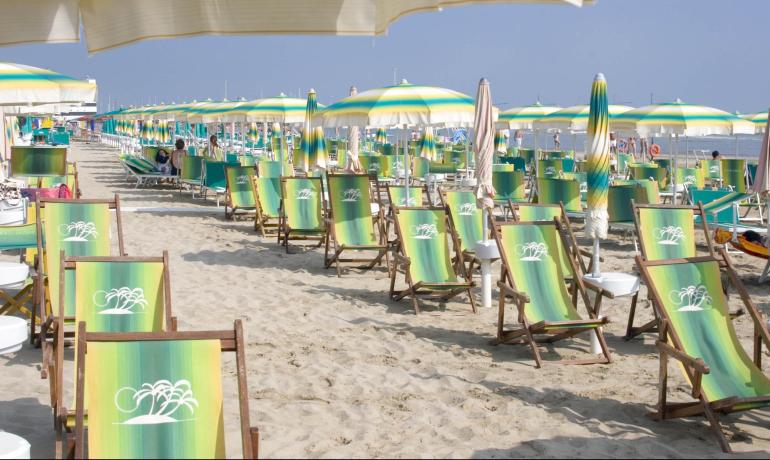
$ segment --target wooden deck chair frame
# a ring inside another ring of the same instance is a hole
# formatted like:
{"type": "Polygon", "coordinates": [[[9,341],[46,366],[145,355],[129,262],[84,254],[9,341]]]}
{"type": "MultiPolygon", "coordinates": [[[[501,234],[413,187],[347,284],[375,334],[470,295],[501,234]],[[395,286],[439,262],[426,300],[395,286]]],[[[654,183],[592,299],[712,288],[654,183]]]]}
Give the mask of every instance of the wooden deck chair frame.
{"type": "MultiPolygon", "coordinates": [[[[53,331],[54,339],[50,348],[51,353],[44,355],[43,368],[48,369],[48,376],[51,393],[51,404],[53,411],[55,428],[57,435],[57,453],[61,451],[61,443],[64,432],[68,431],[68,417],[75,414],[64,406],[64,362],[65,334],[63,325],[65,288],[64,277],[65,270],[74,270],[78,262],[150,262],[163,262],[163,286],[165,331],[177,331],[177,318],[172,315],[172,308],[168,252],[164,251],[162,257],[65,257],[64,251],[60,252],[60,296],[59,309],[53,322],[53,331]]],[[[82,320],[79,324],[85,324],[82,320]]]]}
{"type": "MultiPolygon", "coordinates": [[[[317,247],[321,247],[326,240],[326,234],[329,228],[324,228],[323,231],[319,230],[318,234],[309,234],[291,235],[293,229],[288,221],[288,217],[285,212],[285,205],[284,198],[282,195],[281,201],[279,222],[277,228],[277,240],[279,244],[285,247],[286,254],[289,250],[289,241],[318,241],[317,247]]],[[[327,205],[322,177],[307,177],[281,176],[281,186],[282,194],[287,180],[293,180],[298,179],[319,181],[321,194],[320,200],[321,204],[321,221],[325,225],[325,217],[327,213],[327,205]]]]}
{"type": "Polygon", "coordinates": [[[454,270],[457,275],[459,265],[460,273],[465,282],[431,283],[413,282],[410,270],[411,259],[406,255],[403,246],[399,243],[404,234],[398,223],[397,214],[401,209],[410,210],[408,209],[442,211],[446,223],[446,227],[455,252],[455,258],[462,260],[462,256],[459,252],[460,245],[456,235],[449,223],[445,208],[439,207],[397,207],[393,207],[394,213],[393,220],[397,237],[393,255],[392,265],[390,268],[390,284],[389,295],[392,300],[397,301],[410,296],[415,314],[420,314],[419,297],[437,297],[444,302],[464,292],[468,294],[473,313],[477,312],[475,301],[472,290],[475,285],[470,274],[464,264],[452,265],[454,270]],[[399,272],[404,273],[407,288],[399,291],[395,289],[396,278],[399,272]]]}
{"type": "MultiPolygon", "coordinates": [[[[38,245],[37,252],[39,260],[37,264],[40,284],[38,290],[38,315],[41,321],[40,329],[35,334],[35,345],[41,347],[48,338],[54,338],[51,334],[53,312],[50,312],[50,294],[48,290],[48,280],[45,272],[43,234],[43,222],[41,216],[41,210],[45,208],[45,203],[84,204],[106,204],[111,211],[115,209],[119,256],[125,256],[122,222],[119,197],[116,193],[113,199],[81,199],[77,200],[48,198],[38,199],[36,205],[36,220],[38,245]]],[[[67,331],[65,337],[74,337],[74,331],[67,331]]],[[[33,317],[31,328],[36,331],[36,325],[33,317]]],[[[45,378],[47,371],[44,367],[41,373],[45,378]]]]}
{"type": "Polygon", "coordinates": [[[213,331],[142,333],[87,333],[83,322],[78,324],[78,332],[77,355],[78,359],[76,405],[75,414],[75,431],[73,436],[68,436],[64,445],[66,457],[85,458],[86,450],[86,433],[84,407],[85,397],[84,392],[85,366],[88,342],[158,341],[187,340],[219,340],[221,345],[221,352],[234,352],[236,361],[236,377],[238,389],[240,423],[241,427],[241,444],[244,459],[258,459],[259,429],[250,425],[250,417],[248,405],[249,400],[246,367],[245,344],[242,324],[241,320],[236,320],[232,330],[213,331]]]}
{"type": "MultiPolygon", "coordinates": [[[[502,263],[501,274],[498,286],[500,290],[499,299],[497,337],[491,342],[493,345],[510,344],[529,345],[536,363],[536,368],[542,367],[542,361],[537,343],[552,343],[569,338],[584,332],[594,332],[599,342],[603,356],[598,358],[555,361],[559,364],[581,365],[592,364],[609,364],[611,360],[610,352],[600,328],[610,321],[606,318],[597,318],[587,294],[586,287],[578,270],[578,266],[572,256],[568,257],[572,273],[572,279],[589,315],[589,320],[550,322],[542,321],[532,325],[527,318],[526,307],[531,298],[524,292],[519,291],[509,268],[509,262],[503,249],[501,231],[503,226],[522,225],[555,225],[565,248],[569,247],[561,222],[556,217],[553,222],[508,222],[494,228],[494,237],[498,246],[502,263]],[[507,298],[512,298],[517,308],[519,328],[509,330],[505,330],[505,308],[507,298]],[[551,329],[555,326],[561,326],[556,329],[551,329]]],[[[572,306],[577,309],[578,296],[572,295],[572,306]]]]}
{"type": "Polygon", "coordinates": [[[730,397],[716,401],[709,401],[702,392],[701,386],[702,376],[710,372],[708,364],[701,359],[687,354],[677,333],[672,327],[665,308],[658,307],[662,304],[661,296],[651,279],[648,268],[658,265],[714,261],[724,268],[731,283],[735,286],[744,305],[754,323],[753,342],[753,362],[761,371],[762,344],[770,349],[770,335],[764,318],[751,300],[748,292],[737,275],[732,264],[721,247],[718,251],[722,257],[704,256],[692,258],[651,261],[646,261],[637,253],[636,261],[641,273],[655,300],[654,304],[660,319],[659,337],[656,343],[660,358],[659,393],[657,410],[649,414],[651,418],[661,421],[667,419],[704,415],[722,450],[727,453],[733,452],[721,429],[717,413],[726,414],[744,410],[739,404],[770,402],[770,397],[750,398],[730,397]],[[668,375],[668,362],[670,358],[680,362],[692,386],[691,396],[698,401],[683,403],[667,403],[668,375]]]}
{"type": "MultiPolygon", "coordinates": [[[[331,198],[331,185],[330,185],[328,209],[327,208],[326,226],[327,230],[326,234],[324,264],[326,269],[335,264],[337,276],[341,278],[341,263],[352,263],[359,262],[367,264],[355,267],[356,268],[368,270],[381,263],[383,257],[386,257],[386,265],[389,266],[387,236],[384,223],[385,219],[382,207],[379,207],[377,214],[372,216],[376,230],[378,231],[380,244],[376,245],[365,245],[359,246],[339,244],[334,224],[334,210],[333,201],[331,198]],[[342,258],[342,253],[347,250],[359,251],[360,250],[377,251],[377,255],[373,258],[342,258]],[[330,250],[333,248],[334,253],[330,256],[330,250]]],[[[366,177],[369,179],[369,174],[340,174],[337,176],[349,176],[366,177]]],[[[372,182],[368,180],[370,195],[370,203],[372,192],[378,193],[372,190],[372,182]]]]}
{"type": "MultiPolygon", "coordinates": [[[[457,237],[458,247],[462,247],[462,242],[455,222],[450,209],[449,205],[446,200],[446,193],[454,191],[455,190],[445,190],[438,186],[437,190],[441,206],[444,207],[446,213],[449,220],[449,225],[452,231],[457,237]]],[[[476,256],[474,252],[463,250],[461,256],[461,257],[456,258],[456,263],[462,263],[467,264],[466,269],[467,273],[472,276],[474,267],[478,265],[480,269],[480,261],[476,256]]]]}
{"type": "MultiPolygon", "coordinates": [[[[674,209],[683,210],[688,209],[692,210],[693,218],[699,217],[700,223],[693,224],[699,226],[703,232],[706,242],[709,255],[713,257],[717,257],[706,220],[706,215],[701,202],[694,206],[684,205],[660,204],[638,204],[632,199],[632,204],[634,224],[636,233],[639,240],[639,249],[642,260],[647,261],[649,256],[646,253],[644,236],[640,229],[640,209],[674,209]]],[[[628,319],[626,333],[624,339],[628,341],[644,333],[653,332],[658,332],[658,324],[657,309],[653,308],[653,312],[655,318],[640,326],[636,327],[634,325],[637,303],[633,301],[628,319]]],[[[724,267],[724,262],[720,262],[720,266],[724,267]]]]}

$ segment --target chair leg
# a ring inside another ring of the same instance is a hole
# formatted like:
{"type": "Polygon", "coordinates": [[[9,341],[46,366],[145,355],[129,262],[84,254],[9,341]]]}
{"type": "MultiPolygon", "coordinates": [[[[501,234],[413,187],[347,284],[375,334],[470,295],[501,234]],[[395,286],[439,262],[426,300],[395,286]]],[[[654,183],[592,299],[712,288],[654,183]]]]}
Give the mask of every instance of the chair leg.
{"type": "Polygon", "coordinates": [[[717,438],[717,442],[725,453],[731,453],[732,450],[727,440],[722,431],[718,420],[716,416],[711,408],[708,404],[703,404],[704,410],[704,415],[708,421],[710,425],[712,430],[717,438]]]}

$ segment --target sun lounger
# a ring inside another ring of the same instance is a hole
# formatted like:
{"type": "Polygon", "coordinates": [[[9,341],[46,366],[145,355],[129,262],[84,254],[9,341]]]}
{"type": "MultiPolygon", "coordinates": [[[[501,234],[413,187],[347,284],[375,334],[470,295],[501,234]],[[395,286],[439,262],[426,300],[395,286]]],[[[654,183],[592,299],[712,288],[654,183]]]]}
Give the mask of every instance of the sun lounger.
{"type": "Polygon", "coordinates": [[[475,254],[477,242],[485,239],[483,232],[483,212],[477,205],[475,194],[471,191],[439,190],[439,195],[448,217],[450,226],[460,245],[462,256],[457,262],[467,264],[466,272],[471,275],[475,264],[479,264],[475,254]]]}
{"type": "Polygon", "coordinates": [[[234,219],[238,211],[244,211],[247,213],[256,209],[255,177],[255,168],[252,166],[234,166],[228,165],[225,167],[227,190],[226,188],[225,211],[225,218],[230,219],[234,219]]]}
{"type": "Polygon", "coordinates": [[[400,300],[406,297],[411,297],[413,309],[417,315],[420,311],[418,297],[437,297],[444,302],[462,293],[468,293],[472,310],[476,312],[475,301],[471,289],[474,285],[468,272],[463,264],[452,264],[449,242],[451,238],[456,259],[462,260],[459,241],[447,225],[447,216],[444,208],[434,208],[394,207],[394,217],[397,240],[391,272],[390,297],[394,300],[400,300]],[[396,277],[403,272],[407,288],[403,290],[395,290],[396,277]]]}
{"type": "Polygon", "coordinates": [[[717,413],[728,413],[770,406],[770,381],[761,369],[762,345],[770,346],[770,337],[765,320],[753,303],[727,257],[722,255],[728,266],[721,268],[722,262],[712,256],[671,260],[645,261],[637,255],[637,264],[653,296],[655,307],[661,320],[660,335],[656,344],[660,357],[659,397],[657,411],[653,415],[657,420],[704,415],[724,452],[730,452],[731,448],[721,428],[717,413]],[[753,360],[740,343],[730,317],[721,278],[725,271],[731,284],[737,288],[741,299],[754,324],[754,347],[753,360]],[[692,390],[693,402],[668,403],[668,359],[678,361],[692,390]]]}
{"type": "Polygon", "coordinates": [[[585,332],[595,334],[602,348],[602,357],[579,360],[558,361],[563,364],[578,364],[609,363],[611,358],[600,327],[609,321],[605,318],[597,318],[591,306],[575,260],[563,251],[569,244],[564,238],[560,223],[555,222],[515,222],[501,224],[494,232],[503,265],[499,285],[500,290],[497,337],[492,344],[511,343],[529,345],[538,368],[543,364],[537,345],[538,341],[552,343],[585,332]],[[506,302],[510,297],[515,304],[518,327],[514,329],[506,329],[506,302]],[[577,311],[578,297],[582,298],[590,319],[583,319],[577,311]],[[570,296],[567,284],[570,278],[575,285],[579,296],[570,296]],[[562,259],[569,260],[570,273],[562,272],[562,259]],[[557,242],[560,238],[563,243],[560,247],[557,242]]]}
{"type": "Polygon", "coordinates": [[[281,182],[281,202],[280,215],[277,238],[279,244],[283,244],[288,254],[289,240],[318,240],[319,247],[325,241],[327,229],[325,219],[325,204],[323,183],[321,177],[282,177],[281,182]]]}

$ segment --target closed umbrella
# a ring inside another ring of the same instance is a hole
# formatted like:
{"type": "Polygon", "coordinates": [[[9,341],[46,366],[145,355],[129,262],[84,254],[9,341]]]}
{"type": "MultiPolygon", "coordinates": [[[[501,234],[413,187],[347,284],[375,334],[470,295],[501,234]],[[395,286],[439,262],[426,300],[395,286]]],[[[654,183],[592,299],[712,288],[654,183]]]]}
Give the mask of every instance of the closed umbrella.
{"type": "Polygon", "coordinates": [[[503,154],[507,153],[507,145],[506,130],[497,130],[495,134],[494,145],[494,151],[503,154]]]}
{"type": "Polygon", "coordinates": [[[588,126],[588,149],[587,153],[588,173],[587,181],[588,193],[588,210],[585,229],[586,235],[594,240],[593,278],[601,278],[601,273],[599,262],[599,240],[607,238],[608,224],[608,216],[607,207],[609,183],[610,159],[609,114],[607,99],[607,84],[603,74],[598,74],[594,80],[592,88],[588,126]]]}
{"type": "MultiPolygon", "coordinates": [[[[356,171],[360,171],[359,150],[359,144],[360,128],[357,126],[349,127],[349,132],[348,136],[349,140],[350,153],[349,157],[346,153],[346,169],[356,171]]],[[[358,94],[358,89],[353,85],[350,89],[349,96],[354,96],[358,94]]]]}
{"type": "Polygon", "coordinates": [[[482,278],[482,302],[485,308],[491,308],[491,257],[485,257],[490,242],[487,240],[488,230],[488,216],[490,211],[494,206],[493,200],[495,192],[492,182],[492,166],[494,151],[494,141],[495,135],[493,110],[489,82],[485,79],[481,79],[478,88],[475,107],[474,126],[474,137],[473,148],[475,155],[477,186],[476,192],[477,206],[482,209],[483,241],[479,242],[477,253],[480,254],[482,278]]]}
{"type": "Polygon", "coordinates": [[[384,144],[387,143],[387,132],[385,128],[381,127],[379,127],[376,133],[375,142],[380,144],[384,144]]]}
{"type": "Polygon", "coordinates": [[[435,161],[437,156],[436,145],[434,133],[432,127],[428,126],[423,133],[420,142],[420,152],[419,150],[420,157],[427,159],[430,161],[435,161]]]}
{"type": "MultiPolygon", "coordinates": [[[[762,145],[759,155],[757,171],[751,191],[765,197],[767,209],[766,217],[767,221],[768,231],[767,235],[770,237],[770,138],[770,118],[769,116],[765,127],[762,145]]],[[[770,261],[769,261],[759,278],[760,283],[767,281],[770,268],[770,261]]],[[[770,110],[766,115],[770,115],[770,110]]]]}

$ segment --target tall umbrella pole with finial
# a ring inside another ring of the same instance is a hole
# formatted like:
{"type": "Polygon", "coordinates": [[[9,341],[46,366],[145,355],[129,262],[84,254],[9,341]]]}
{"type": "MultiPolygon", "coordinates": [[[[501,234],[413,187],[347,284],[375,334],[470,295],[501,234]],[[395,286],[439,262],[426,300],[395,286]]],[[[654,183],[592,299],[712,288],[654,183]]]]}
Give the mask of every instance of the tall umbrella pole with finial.
{"type": "Polygon", "coordinates": [[[475,155],[477,186],[476,190],[477,206],[482,209],[483,240],[476,243],[476,255],[480,262],[482,278],[482,303],[485,308],[492,308],[492,276],[491,261],[499,256],[495,242],[488,239],[489,231],[488,226],[490,211],[494,205],[493,199],[495,194],[492,182],[492,166],[495,144],[495,137],[494,120],[489,83],[486,79],[481,79],[477,93],[474,120],[474,138],[473,147],[475,155]]]}

